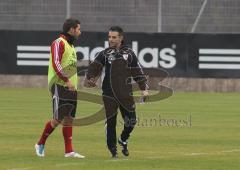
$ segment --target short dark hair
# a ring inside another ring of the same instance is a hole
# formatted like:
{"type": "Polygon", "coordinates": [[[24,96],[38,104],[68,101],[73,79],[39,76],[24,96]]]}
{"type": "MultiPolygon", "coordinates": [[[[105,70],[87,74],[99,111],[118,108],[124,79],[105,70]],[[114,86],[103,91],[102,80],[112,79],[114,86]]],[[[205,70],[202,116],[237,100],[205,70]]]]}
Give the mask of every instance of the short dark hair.
{"type": "Polygon", "coordinates": [[[118,32],[120,36],[123,36],[124,32],[122,28],[119,26],[114,26],[110,27],[109,31],[114,32],[118,32]]]}
{"type": "Polygon", "coordinates": [[[79,25],[77,24],[80,24],[80,21],[76,19],[72,18],[67,18],[69,19],[66,19],[63,25],[63,32],[66,33],[71,29],[69,28],[75,28],[79,25]]]}

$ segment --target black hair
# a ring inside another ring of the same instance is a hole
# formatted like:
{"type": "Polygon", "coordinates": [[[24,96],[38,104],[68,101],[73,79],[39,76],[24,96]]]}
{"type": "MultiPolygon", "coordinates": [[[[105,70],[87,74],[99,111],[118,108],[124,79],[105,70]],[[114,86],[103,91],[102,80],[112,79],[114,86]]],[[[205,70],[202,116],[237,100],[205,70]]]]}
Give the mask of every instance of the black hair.
{"type": "Polygon", "coordinates": [[[79,25],[78,24],[80,25],[80,21],[76,19],[72,18],[68,18],[70,19],[66,19],[63,25],[63,33],[67,33],[71,28],[75,28],[79,25]]]}
{"type": "Polygon", "coordinates": [[[114,26],[110,27],[109,31],[116,32],[118,32],[120,36],[123,36],[124,32],[122,28],[118,26],[114,26]]]}

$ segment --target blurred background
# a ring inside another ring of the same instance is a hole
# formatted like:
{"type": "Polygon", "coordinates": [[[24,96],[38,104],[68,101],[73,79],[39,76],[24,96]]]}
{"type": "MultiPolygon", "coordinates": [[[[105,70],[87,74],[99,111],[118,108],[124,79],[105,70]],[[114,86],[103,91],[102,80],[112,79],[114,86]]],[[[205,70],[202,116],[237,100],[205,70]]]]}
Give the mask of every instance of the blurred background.
{"type": "Polygon", "coordinates": [[[121,24],[126,32],[147,32],[188,33],[192,32],[199,33],[240,33],[240,0],[120,0],[104,0],[100,1],[96,0],[17,0],[0,0],[0,30],[58,30],[60,29],[65,18],[72,16],[80,19],[82,23],[82,30],[87,31],[104,32],[111,25],[117,25],[121,24]]]}

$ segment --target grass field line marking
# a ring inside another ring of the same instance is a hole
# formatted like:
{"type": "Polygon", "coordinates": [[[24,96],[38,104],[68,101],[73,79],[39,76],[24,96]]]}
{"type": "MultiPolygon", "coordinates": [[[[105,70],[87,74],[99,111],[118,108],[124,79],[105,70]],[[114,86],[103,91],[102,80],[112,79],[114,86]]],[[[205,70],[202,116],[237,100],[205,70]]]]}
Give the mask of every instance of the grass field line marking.
{"type": "Polygon", "coordinates": [[[85,163],[86,162],[77,162],[73,163],[65,163],[57,164],[54,166],[58,167],[67,166],[73,165],[77,165],[85,163]]]}
{"type": "Polygon", "coordinates": [[[6,170],[28,170],[33,168],[31,167],[26,167],[24,168],[11,168],[6,170]]]}
{"type": "MultiPolygon", "coordinates": [[[[232,149],[230,150],[217,151],[207,152],[201,152],[185,153],[181,153],[179,154],[175,152],[169,152],[167,153],[175,154],[175,153],[179,155],[192,156],[205,155],[220,154],[227,153],[240,152],[240,149],[232,149]]],[[[150,156],[145,158],[152,159],[158,159],[163,157],[160,156],[150,156]]],[[[156,154],[156,152],[150,151],[146,152],[143,153],[145,153],[152,154],[156,154]]],[[[142,151],[136,151],[136,149],[134,152],[138,153],[142,153],[144,152],[142,151]]]]}
{"type": "Polygon", "coordinates": [[[185,154],[183,155],[191,156],[204,155],[215,154],[230,153],[236,152],[240,152],[240,149],[233,149],[231,150],[227,150],[219,151],[211,152],[207,153],[209,152],[195,153],[191,153],[185,154]]]}
{"type": "Polygon", "coordinates": [[[229,153],[236,152],[240,152],[240,149],[231,149],[233,150],[228,150],[220,151],[223,153],[229,153]]]}
{"type": "Polygon", "coordinates": [[[150,157],[146,157],[146,159],[154,159],[167,158],[164,156],[148,156],[150,157]]]}
{"type": "Polygon", "coordinates": [[[211,153],[187,153],[189,154],[185,154],[183,155],[191,156],[202,155],[206,155],[211,153]]]}
{"type": "Polygon", "coordinates": [[[129,159],[113,159],[109,160],[104,160],[107,162],[114,162],[127,161],[129,159]]]}

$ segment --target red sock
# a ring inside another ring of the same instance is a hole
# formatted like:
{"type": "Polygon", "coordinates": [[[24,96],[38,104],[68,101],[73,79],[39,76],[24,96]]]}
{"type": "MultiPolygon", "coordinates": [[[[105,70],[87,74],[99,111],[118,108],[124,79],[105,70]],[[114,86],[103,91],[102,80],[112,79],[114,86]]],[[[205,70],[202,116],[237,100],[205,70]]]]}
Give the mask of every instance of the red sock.
{"type": "Polygon", "coordinates": [[[44,145],[48,137],[53,131],[54,129],[51,125],[51,121],[50,121],[46,123],[45,128],[40,139],[38,143],[38,145],[43,144],[44,145]]]}
{"type": "Polygon", "coordinates": [[[64,139],[65,145],[65,153],[68,153],[73,152],[72,143],[72,126],[64,126],[62,129],[64,139]]]}

